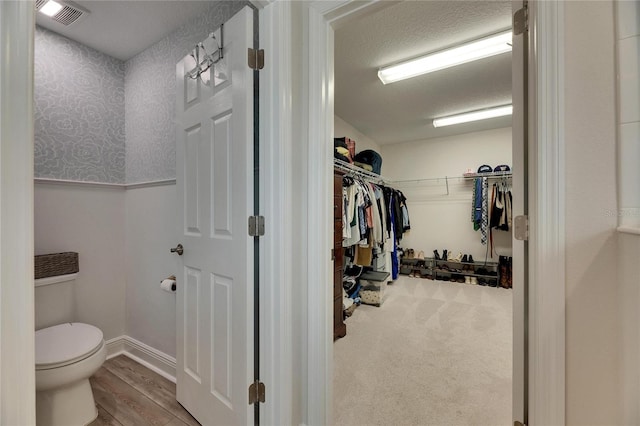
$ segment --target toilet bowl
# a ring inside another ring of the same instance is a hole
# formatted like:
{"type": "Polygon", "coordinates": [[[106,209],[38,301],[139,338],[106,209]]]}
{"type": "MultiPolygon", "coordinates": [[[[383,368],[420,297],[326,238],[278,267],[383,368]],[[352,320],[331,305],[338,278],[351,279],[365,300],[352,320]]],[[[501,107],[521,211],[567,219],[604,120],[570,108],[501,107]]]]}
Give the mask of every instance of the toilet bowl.
{"type": "Polygon", "coordinates": [[[38,426],[78,426],[90,424],[98,415],[89,381],[89,377],[95,373],[106,360],[106,348],[102,331],[94,326],[81,323],[66,323],[49,327],[36,331],[36,421],[38,426]]]}

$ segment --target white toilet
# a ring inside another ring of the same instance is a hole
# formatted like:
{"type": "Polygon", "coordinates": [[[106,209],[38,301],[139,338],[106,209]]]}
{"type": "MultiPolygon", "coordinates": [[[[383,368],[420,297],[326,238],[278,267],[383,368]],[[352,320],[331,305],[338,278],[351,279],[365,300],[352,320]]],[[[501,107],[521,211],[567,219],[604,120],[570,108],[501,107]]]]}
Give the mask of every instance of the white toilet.
{"type": "MultiPolygon", "coordinates": [[[[52,317],[60,317],[62,313],[51,306],[55,301],[59,302],[68,297],[50,297],[53,292],[60,296],[60,292],[70,295],[67,286],[73,286],[76,276],[55,277],[36,280],[36,326],[48,325],[37,330],[35,339],[36,379],[36,420],[38,426],[80,426],[90,424],[98,415],[89,379],[104,363],[106,356],[106,348],[102,331],[94,326],[82,323],[68,322],[51,325],[52,317]]],[[[66,306],[68,317],[73,315],[73,297],[69,302],[61,303],[58,309],[66,306]]]]}

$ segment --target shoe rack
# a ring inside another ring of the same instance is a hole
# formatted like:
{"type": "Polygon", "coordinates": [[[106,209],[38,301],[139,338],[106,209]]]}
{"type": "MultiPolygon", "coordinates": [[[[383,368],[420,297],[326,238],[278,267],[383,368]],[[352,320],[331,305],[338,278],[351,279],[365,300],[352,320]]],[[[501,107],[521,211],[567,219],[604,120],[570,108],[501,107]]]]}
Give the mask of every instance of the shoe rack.
{"type": "Polygon", "coordinates": [[[484,285],[494,287],[498,287],[500,282],[500,265],[496,262],[462,262],[450,260],[444,260],[426,257],[428,258],[401,258],[400,271],[401,274],[442,281],[450,281],[462,283],[484,285]]]}

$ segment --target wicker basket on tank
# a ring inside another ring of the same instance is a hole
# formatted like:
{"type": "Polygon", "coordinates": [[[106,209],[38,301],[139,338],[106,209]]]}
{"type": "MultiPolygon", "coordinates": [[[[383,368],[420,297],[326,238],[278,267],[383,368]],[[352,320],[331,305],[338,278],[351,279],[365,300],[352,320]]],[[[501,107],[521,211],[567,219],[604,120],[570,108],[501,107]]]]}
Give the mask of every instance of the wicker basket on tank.
{"type": "Polygon", "coordinates": [[[79,271],[78,253],[74,252],[65,252],[61,253],[55,253],[35,256],[35,279],[71,274],[79,271]]]}

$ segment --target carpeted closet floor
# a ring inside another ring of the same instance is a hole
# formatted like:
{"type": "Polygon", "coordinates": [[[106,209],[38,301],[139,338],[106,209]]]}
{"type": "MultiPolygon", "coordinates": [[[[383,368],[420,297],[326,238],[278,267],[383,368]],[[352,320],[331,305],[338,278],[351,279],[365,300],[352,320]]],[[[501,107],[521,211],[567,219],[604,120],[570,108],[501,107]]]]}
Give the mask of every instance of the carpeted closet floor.
{"type": "Polygon", "coordinates": [[[512,341],[512,290],[401,276],[394,284],[388,285],[381,307],[361,305],[347,321],[347,335],[334,343],[334,426],[366,425],[511,425],[512,341]]]}

